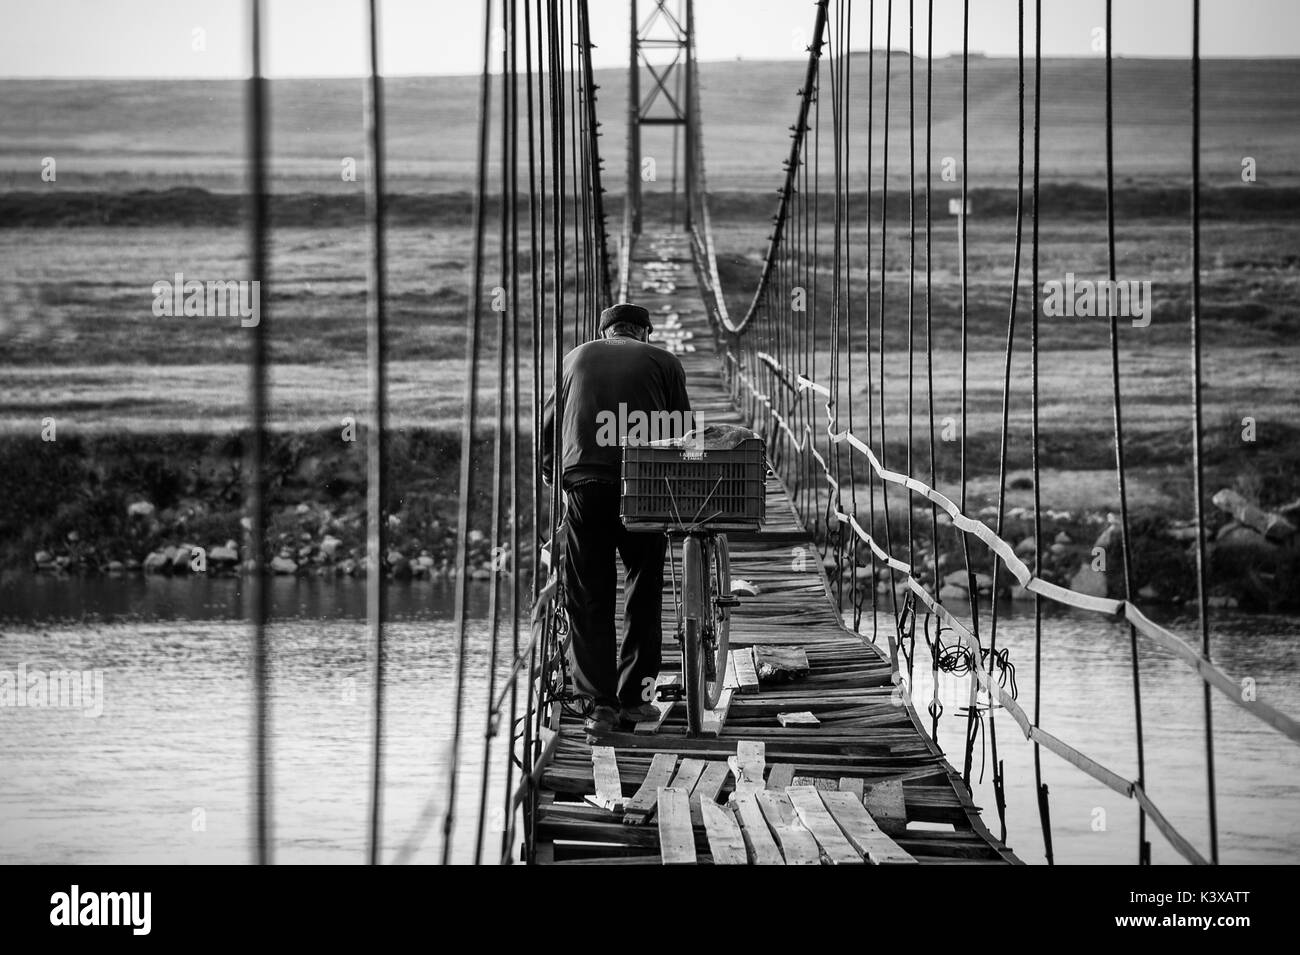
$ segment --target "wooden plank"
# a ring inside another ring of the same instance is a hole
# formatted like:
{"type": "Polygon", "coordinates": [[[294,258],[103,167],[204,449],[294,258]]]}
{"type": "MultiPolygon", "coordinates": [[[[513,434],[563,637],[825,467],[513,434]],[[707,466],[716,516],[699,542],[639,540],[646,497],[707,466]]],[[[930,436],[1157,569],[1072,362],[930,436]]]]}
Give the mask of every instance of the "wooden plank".
{"type": "Polygon", "coordinates": [[[891,780],[864,787],[864,803],[867,810],[880,828],[888,834],[895,835],[906,830],[907,824],[907,816],[902,781],[891,780]]]}
{"type": "Polygon", "coordinates": [[[718,707],[704,711],[701,730],[701,735],[715,737],[719,735],[726,720],[734,690],[724,688],[719,699],[718,707]]]}
{"type": "Polygon", "coordinates": [[[754,662],[753,649],[748,647],[729,651],[729,663],[734,671],[737,683],[736,691],[741,694],[758,692],[760,688],[760,683],[754,662]]]}
{"type": "Polygon", "coordinates": [[[785,860],[777,846],[754,793],[748,792],[736,799],[736,810],[742,825],[742,833],[751,858],[756,865],[785,865],[785,860]]]}
{"type": "Polygon", "coordinates": [[[841,791],[846,791],[854,793],[857,798],[861,801],[864,793],[864,783],[861,778],[851,777],[840,777],[838,788],[841,791]]]}
{"type": "Polygon", "coordinates": [[[820,725],[820,720],[810,711],[798,711],[796,712],[785,712],[776,714],[778,721],[782,727],[797,726],[802,725],[813,726],[820,725]]]}
{"type": "Polygon", "coordinates": [[[872,864],[912,864],[918,861],[899,846],[877,826],[863,805],[852,792],[839,791],[820,793],[823,803],[848,840],[872,864]]]}
{"type": "Polygon", "coordinates": [[[612,747],[596,745],[592,747],[592,760],[593,774],[596,790],[595,795],[586,795],[586,801],[599,808],[614,812],[622,811],[623,795],[615,751],[612,747]]]}
{"type": "Polygon", "coordinates": [[[822,801],[822,794],[817,788],[790,786],[785,791],[802,825],[812,833],[822,852],[832,864],[863,864],[863,855],[847,839],[822,801]]]}
{"type": "Polygon", "coordinates": [[[690,817],[689,790],[681,788],[668,787],[658,789],[657,793],[660,852],[661,862],[666,865],[681,864],[694,865],[697,861],[693,830],[690,817]]]}
{"type": "Polygon", "coordinates": [[[819,865],[821,858],[816,840],[808,830],[796,825],[796,815],[789,799],[783,791],[765,790],[755,794],[764,817],[770,826],[779,843],[787,865],[819,865]]]}
{"type": "Polygon", "coordinates": [[[725,761],[708,761],[703,772],[691,793],[691,811],[693,824],[697,826],[703,823],[701,806],[705,801],[715,803],[730,773],[730,768],[725,761]]]}
{"type": "Polygon", "coordinates": [[[785,763],[779,763],[774,765],[768,773],[767,788],[782,790],[793,784],[795,768],[793,764],[785,763]]]}
{"type": "Polygon", "coordinates": [[[734,797],[746,793],[764,789],[765,747],[762,741],[742,740],[737,743],[737,755],[728,758],[728,764],[736,780],[734,797]]]}
{"type": "MultiPolygon", "coordinates": [[[[635,733],[657,733],[675,704],[670,701],[659,701],[652,695],[653,704],[659,712],[657,719],[639,722],[635,726],[635,733]]],[[[661,686],[674,685],[679,682],[679,677],[675,675],[665,677],[661,676],[657,682],[656,687],[661,686]]]]}
{"type": "Polygon", "coordinates": [[[695,758],[683,758],[680,763],[669,785],[673,788],[683,789],[689,794],[698,782],[707,764],[706,760],[695,758]]]}
{"type": "Polygon", "coordinates": [[[744,837],[732,811],[708,799],[702,805],[702,816],[711,855],[715,865],[746,865],[750,861],[744,837]]]}
{"type": "Polygon", "coordinates": [[[677,755],[670,753],[655,753],[645,779],[636,793],[624,806],[624,823],[628,825],[639,825],[645,823],[654,812],[659,789],[669,784],[677,761],[677,755]]]}

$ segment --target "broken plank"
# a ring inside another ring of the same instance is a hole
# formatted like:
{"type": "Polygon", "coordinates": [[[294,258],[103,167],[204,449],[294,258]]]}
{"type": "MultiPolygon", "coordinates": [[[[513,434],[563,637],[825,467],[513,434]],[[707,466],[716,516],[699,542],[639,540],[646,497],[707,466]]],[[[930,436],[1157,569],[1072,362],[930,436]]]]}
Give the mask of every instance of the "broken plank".
{"type": "Polygon", "coordinates": [[[612,747],[596,745],[592,747],[592,757],[593,776],[596,790],[595,795],[587,795],[586,800],[593,805],[606,810],[616,812],[620,811],[624,800],[615,751],[612,747]]]}
{"type": "Polygon", "coordinates": [[[782,790],[793,784],[795,768],[793,764],[785,763],[780,763],[773,766],[768,774],[767,788],[782,790]]]}
{"type": "Polygon", "coordinates": [[[796,815],[788,796],[783,791],[765,790],[755,794],[763,815],[777,838],[787,865],[819,865],[821,860],[817,842],[808,830],[796,824],[796,815]]]}
{"type": "Polygon", "coordinates": [[[695,864],[697,860],[693,830],[690,819],[689,800],[689,790],[680,788],[667,787],[658,789],[657,794],[660,855],[663,864],[695,864]]]}
{"type": "Polygon", "coordinates": [[[760,688],[760,683],[755,665],[752,648],[747,648],[732,650],[728,653],[729,665],[734,674],[736,681],[736,693],[757,693],[760,688]]]}
{"type": "Polygon", "coordinates": [[[806,653],[802,647],[776,646],[763,645],[754,647],[754,662],[760,684],[771,682],[777,683],[791,681],[808,675],[811,669],[806,653]]]}
{"type": "Polygon", "coordinates": [[[800,787],[792,786],[784,790],[803,826],[812,834],[824,854],[832,864],[863,864],[863,856],[845,836],[824,804],[819,790],[813,787],[800,787]]]}
{"type": "Polygon", "coordinates": [[[645,778],[635,795],[624,806],[624,823],[628,825],[641,825],[654,813],[659,789],[669,784],[677,761],[677,755],[670,753],[655,753],[645,778]]]}
{"type": "Polygon", "coordinates": [[[853,777],[840,777],[838,788],[841,791],[853,792],[860,802],[864,793],[864,783],[861,778],[853,777]]]}
{"type": "Polygon", "coordinates": [[[724,688],[720,696],[718,704],[715,708],[704,711],[701,729],[702,736],[718,736],[726,720],[731,701],[733,690],[724,688]]]}
{"type": "Polygon", "coordinates": [[[773,837],[754,793],[749,791],[736,800],[737,814],[742,824],[742,834],[753,862],[758,865],[784,865],[785,861],[773,837]]]}
{"type": "Polygon", "coordinates": [[[727,760],[736,781],[735,795],[761,790],[764,786],[765,746],[762,741],[742,740],[737,743],[737,754],[727,760]]]}
{"type": "MultiPolygon", "coordinates": [[[[657,733],[675,704],[671,701],[661,701],[654,697],[653,704],[659,712],[656,719],[639,722],[635,725],[635,733],[657,733]]],[[[680,678],[676,675],[659,678],[656,687],[674,685],[678,683],[680,678]]]]}
{"type": "Polygon", "coordinates": [[[822,792],[822,801],[848,840],[873,864],[914,864],[917,860],[897,844],[875,824],[867,810],[852,792],[822,792]]]}
{"type": "Polygon", "coordinates": [[[744,837],[732,811],[710,800],[702,803],[702,816],[710,851],[714,864],[723,865],[746,865],[750,861],[744,837]]]}
{"type": "Polygon", "coordinates": [[[698,826],[702,823],[701,806],[703,802],[711,802],[715,803],[730,773],[730,768],[725,761],[708,761],[691,794],[691,812],[693,824],[698,826]]]}
{"type": "Polygon", "coordinates": [[[880,828],[885,832],[892,835],[905,831],[907,826],[907,816],[902,781],[891,780],[864,787],[864,803],[867,810],[880,828]]]}

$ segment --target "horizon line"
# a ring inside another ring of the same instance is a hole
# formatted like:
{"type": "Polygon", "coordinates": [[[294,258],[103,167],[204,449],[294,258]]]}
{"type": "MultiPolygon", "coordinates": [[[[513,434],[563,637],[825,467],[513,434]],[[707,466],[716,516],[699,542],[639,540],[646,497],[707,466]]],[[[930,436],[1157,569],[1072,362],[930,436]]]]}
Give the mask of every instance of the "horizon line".
{"type": "MultiPolygon", "coordinates": [[[[10,74],[0,73],[0,81],[89,81],[94,80],[135,82],[154,81],[248,81],[252,74],[10,74]]],[[[268,80],[337,80],[366,79],[368,73],[350,73],[324,74],[301,73],[263,75],[268,80]]],[[[1278,61],[1300,61],[1300,55],[1202,54],[1200,60],[1230,61],[1251,60],[1263,62],[1278,61]]],[[[434,78],[478,78],[482,71],[437,73],[417,72],[381,72],[380,77],[396,79],[434,78]]],[[[806,63],[806,58],[737,58],[698,60],[701,65],[736,64],[806,63]]],[[[1146,61],[1190,61],[1190,55],[1168,54],[1113,54],[1113,60],[1146,61]]],[[[904,50],[850,50],[850,57],[867,55],[872,52],[892,56],[912,56],[915,60],[926,61],[923,54],[910,54],[904,50]]],[[[1100,54],[1045,54],[1041,60],[1105,60],[1100,54]]],[[[981,51],[970,51],[966,57],[970,59],[1018,61],[1018,54],[988,54],[981,51]]],[[[933,57],[933,61],[960,59],[963,53],[957,52],[933,57]]],[[[626,71],[626,66],[595,67],[595,72],[626,71]]],[[[493,70],[491,75],[500,76],[499,70],[493,70]]]]}

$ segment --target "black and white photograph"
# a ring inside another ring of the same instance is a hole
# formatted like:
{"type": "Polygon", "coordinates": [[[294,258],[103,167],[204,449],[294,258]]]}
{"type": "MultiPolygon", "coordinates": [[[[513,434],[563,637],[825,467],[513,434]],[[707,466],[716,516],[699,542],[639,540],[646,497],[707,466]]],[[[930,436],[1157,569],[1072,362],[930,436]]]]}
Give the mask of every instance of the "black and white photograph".
{"type": "MultiPolygon", "coordinates": [[[[40,891],[4,917],[82,937],[188,937],[185,909],[162,894],[201,878],[236,887],[244,866],[886,866],[893,892],[956,902],[967,887],[1096,888],[1050,898],[1089,937],[1200,932],[1230,946],[1266,924],[1248,872],[1300,859],[1300,6],[1271,0],[0,0],[0,864],[35,868],[40,891]],[[1145,874],[1186,865],[1232,867],[1237,876],[1145,874]],[[1028,865],[1075,871],[1024,879],[1028,865]]],[[[1012,919],[1049,902],[1006,895],[986,915],[1012,919]]]]}

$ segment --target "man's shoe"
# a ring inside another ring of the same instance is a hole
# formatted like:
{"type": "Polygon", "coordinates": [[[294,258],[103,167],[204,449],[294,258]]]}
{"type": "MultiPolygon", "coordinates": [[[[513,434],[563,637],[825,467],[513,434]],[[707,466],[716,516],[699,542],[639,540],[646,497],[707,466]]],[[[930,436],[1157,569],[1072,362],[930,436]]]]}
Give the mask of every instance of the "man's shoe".
{"type": "Polygon", "coordinates": [[[644,703],[634,707],[624,707],[620,714],[623,722],[636,724],[641,722],[656,721],[659,717],[659,710],[653,703],[644,703]]]}
{"type": "Polygon", "coordinates": [[[591,715],[586,719],[585,730],[589,739],[613,733],[617,728],[619,713],[614,707],[603,705],[597,705],[591,715]]]}

